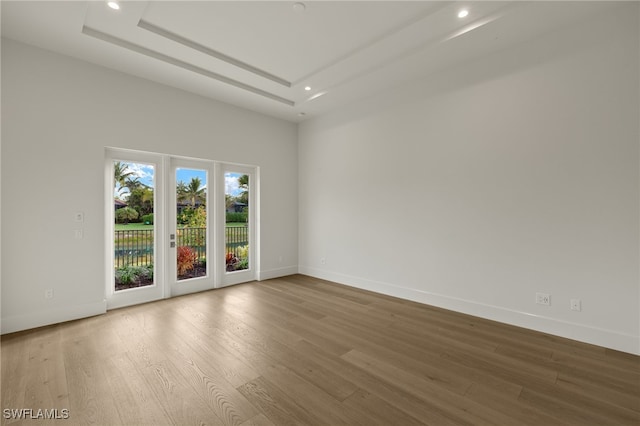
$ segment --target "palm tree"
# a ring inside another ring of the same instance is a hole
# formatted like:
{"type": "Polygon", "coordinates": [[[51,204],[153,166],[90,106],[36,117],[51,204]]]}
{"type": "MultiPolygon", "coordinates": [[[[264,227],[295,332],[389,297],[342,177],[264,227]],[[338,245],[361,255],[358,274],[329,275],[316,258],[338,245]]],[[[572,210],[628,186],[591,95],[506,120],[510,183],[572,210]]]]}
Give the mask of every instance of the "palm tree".
{"type": "Polygon", "coordinates": [[[118,192],[120,192],[123,188],[127,186],[127,181],[131,180],[131,176],[135,173],[129,169],[127,164],[119,161],[114,163],[114,188],[119,188],[118,192]]]}
{"type": "Polygon", "coordinates": [[[243,175],[238,178],[238,187],[241,191],[239,196],[238,194],[238,201],[241,203],[249,205],[249,175],[243,175]]]}
{"type": "Polygon", "coordinates": [[[187,196],[186,194],[187,190],[187,186],[183,181],[179,181],[177,184],[176,189],[177,201],[179,202],[183,202],[187,201],[187,196]]]}
{"type": "Polygon", "coordinates": [[[239,187],[242,191],[238,198],[240,202],[248,205],[249,183],[249,176],[245,174],[241,175],[238,179],[238,183],[239,187]]]}
{"type": "Polygon", "coordinates": [[[204,203],[206,199],[206,188],[201,188],[201,181],[199,177],[193,177],[188,185],[181,181],[178,183],[177,190],[178,200],[188,200],[191,204],[194,208],[198,200],[203,203],[204,203]]]}
{"type": "Polygon", "coordinates": [[[151,189],[151,187],[150,186],[145,184],[139,180],[139,176],[138,178],[137,176],[133,178],[129,177],[125,180],[124,187],[128,188],[130,192],[136,189],[142,188],[143,189],[151,189]]]}

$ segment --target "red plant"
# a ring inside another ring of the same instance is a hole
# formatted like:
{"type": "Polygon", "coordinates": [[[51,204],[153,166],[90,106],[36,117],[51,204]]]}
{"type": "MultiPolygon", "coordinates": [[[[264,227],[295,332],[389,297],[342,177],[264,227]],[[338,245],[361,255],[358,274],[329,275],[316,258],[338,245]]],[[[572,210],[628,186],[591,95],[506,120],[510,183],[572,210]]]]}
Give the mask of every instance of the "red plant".
{"type": "Polygon", "coordinates": [[[231,252],[227,252],[225,257],[226,261],[226,267],[227,271],[231,271],[235,270],[235,267],[239,259],[237,258],[235,254],[231,252]]]}
{"type": "Polygon", "coordinates": [[[185,246],[178,247],[177,259],[177,263],[178,275],[183,275],[194,268],[194,264],[196,263],[197,259],[197,255],[195,251],[191,247],[185,246]]]}

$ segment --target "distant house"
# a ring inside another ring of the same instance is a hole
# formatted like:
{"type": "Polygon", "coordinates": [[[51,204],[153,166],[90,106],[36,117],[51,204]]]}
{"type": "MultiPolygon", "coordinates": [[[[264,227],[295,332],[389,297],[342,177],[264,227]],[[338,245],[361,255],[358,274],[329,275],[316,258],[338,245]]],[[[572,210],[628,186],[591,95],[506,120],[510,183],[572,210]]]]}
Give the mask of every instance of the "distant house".
{"type": "Polygon", "coordinates": [[[227,213],[240,213],[244,212],[244,211],[247,206],[247,204],[236,201],[234,201],[232,205],[227,206],[227,213]]]}
{"type": "Polygon", "coordinates": [[[118,209],[128,206],[126,205],[128,204],[120,200],[116,199],[114,199],[114,206],[115,210],[119,210],[118,209]]]}

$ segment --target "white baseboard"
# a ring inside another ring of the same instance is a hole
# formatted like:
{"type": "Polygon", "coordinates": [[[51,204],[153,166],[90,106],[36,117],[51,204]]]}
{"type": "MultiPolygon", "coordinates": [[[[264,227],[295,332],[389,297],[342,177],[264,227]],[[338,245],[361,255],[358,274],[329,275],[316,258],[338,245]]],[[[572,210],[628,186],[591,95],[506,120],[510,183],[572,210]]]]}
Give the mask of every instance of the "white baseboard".
{"type": "Polygon", "coordinates": [[[106,313],[106,299],[102,301],[86,304],[71,306],[64,306],[56,307],[31,314],[8,317],[3,317],[1,324],[1,334],[5,334],[30,329],[54,324],[93,316],[100,315],[106,313]]]}
{"type": "Polygon", "coordinates": [[[636,336],[605,329],[574,323],[505,308],[423,291],[398,286],[390,284],[300,265],[298,273],[354,287],[450,310],[550,334],[637,355],[640,355],[640,336],[636,336]]]}
{"type": "Polygon", "coordinates": [[[276,278],[296,274],[298,273],[298,266],[289,266],[287,267],[279,268],[275,269],[259,271],[257,279],[259,281],[276,278]]]}

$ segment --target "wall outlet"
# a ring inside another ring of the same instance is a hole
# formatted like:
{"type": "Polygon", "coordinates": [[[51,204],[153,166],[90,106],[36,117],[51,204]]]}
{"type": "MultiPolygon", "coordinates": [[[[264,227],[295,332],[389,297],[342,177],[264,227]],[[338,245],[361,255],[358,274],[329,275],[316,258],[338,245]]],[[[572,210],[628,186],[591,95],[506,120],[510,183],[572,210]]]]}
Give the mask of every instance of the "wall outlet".
{"type": "Polygon", "coordinates": [[[571,310],[576,311],[581,311],[581,300],[579,299],[571,299],[570,302],[570,306],[571,310]]]}
{"type": "Polygon", "coordinates": [[[54,289],[46,289],[45,292],[45,299],[53,299],[54,295],[54,289]]]}
{"type": "Polygon", "coordinates": [[[75,222],[81,223],[84,222],[84,214],[85,213],[77,211],[79,212],[75,212],[74,215],[75,222]]]}
{"type": "Polygon", "coordinates": [[[326,263],[326,258],[322,257],[321,259],[320,257],[320,263],[323,265],[327,264],[326,263]]]}
{"type": "Polygon", "coordinates": [[[550,294],[542,293],[536,293],[536,304],[547,305],[545,306],[550,306],[550,294]]]}

